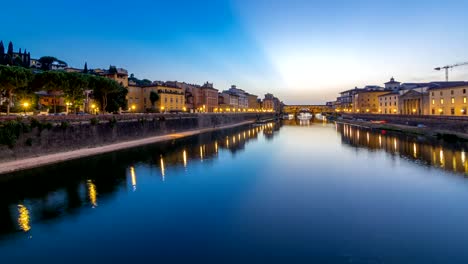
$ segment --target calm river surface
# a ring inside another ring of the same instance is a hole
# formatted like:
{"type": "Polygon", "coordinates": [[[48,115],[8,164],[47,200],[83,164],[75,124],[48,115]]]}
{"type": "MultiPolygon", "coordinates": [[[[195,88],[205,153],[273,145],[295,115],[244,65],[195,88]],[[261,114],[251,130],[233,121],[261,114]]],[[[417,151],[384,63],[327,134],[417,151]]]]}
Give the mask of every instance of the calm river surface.
{"type": "Polygon", "coordinates": [[[197,263],[468,263],[468,162],[464,145],[448,145],[419,138],[392,135],[383,131],[368,131],[345,125],[314,123],[298,123],[291,121],[281,124],[269,124],[258,127],[247,126],[65,163],[15,174],[0,176],[0,263],[171,263],[176,262],[197,263]]]}

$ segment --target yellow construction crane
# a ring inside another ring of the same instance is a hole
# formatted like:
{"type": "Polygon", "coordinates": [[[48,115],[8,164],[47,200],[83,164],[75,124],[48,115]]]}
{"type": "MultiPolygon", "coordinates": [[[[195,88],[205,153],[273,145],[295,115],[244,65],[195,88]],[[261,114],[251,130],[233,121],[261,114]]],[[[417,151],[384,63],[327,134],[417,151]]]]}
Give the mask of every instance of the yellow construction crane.
{"type": "Polygon", "coordinates": [[[448,74],[448,70],[453,68],[456,67],[466,65],[468,65],[468,62],[463,62],[465,63],[460,63],[452,65],[449,65],[441,67],[434,68],[434,70],[441,71],[439,70],[445,69],[445,74],[446,80],[448,83],[449,79],[448,74]]]}

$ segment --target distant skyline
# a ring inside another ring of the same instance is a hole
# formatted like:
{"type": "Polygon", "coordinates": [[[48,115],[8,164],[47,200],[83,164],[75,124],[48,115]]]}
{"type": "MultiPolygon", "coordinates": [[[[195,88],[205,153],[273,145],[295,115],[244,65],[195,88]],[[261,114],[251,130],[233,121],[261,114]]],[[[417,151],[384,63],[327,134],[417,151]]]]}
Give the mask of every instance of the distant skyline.
{"type": "MultiPolygon", "coordinates": [[[[0,38],[6,45],[12,40],[16,49],[25,47],[34,58],[51,55],[63,60],[73,67],[82,67],[86,61],[89,68],[105,68],[111,65],[125,68],[140,79],[185,81],[191,83],[213,82],[217,89],[224,90],[233,85],[262,97],[269,91],[288,104],[318,104],[335,99],[339,91],[367,85],[382,85],[392,77],[401,82],[444,81],[444,72],[433,71],[434,67],[468,61],[468,21],[467,17],[468,1],[457,0],[439,1],[368,0],[348,1],[341,0],[315,1],[300,0],[278,1],[274,0],[150,1],[135,0],[130,2],[118,0],[113,2],[91,1],[70,2],[54,0],[36,1],[26,0],[22,1],[8,1],[2,5],[2,27],[0,38]]],[[[450,80],[468,80],[468,66],[461,66],[450,71],[450,80]]]]}

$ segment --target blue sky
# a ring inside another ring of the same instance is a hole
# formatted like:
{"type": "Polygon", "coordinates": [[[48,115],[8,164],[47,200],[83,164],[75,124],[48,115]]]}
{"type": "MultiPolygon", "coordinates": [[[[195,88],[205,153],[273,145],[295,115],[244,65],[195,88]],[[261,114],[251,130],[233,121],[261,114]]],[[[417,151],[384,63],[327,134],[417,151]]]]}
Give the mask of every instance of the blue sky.
{"type": "MultiPolygon", "coordinates": [[[[455,0],[439,1],[389,1],[299,0],[279,1],[275,0],[147,1],[136,0],[132,1],[38,1],[25,0],[3,2],[1,39],[5,42],[12,40],[17,48],[27,48],[34,57],[53,55],[76,67],[81,67],[86,60],[90,68],[107,67],[111,64],[126,68],[138,77],[156,80],[176,80],[194,83],[214,82],[216,88],[223,90],[234,84],[260,96],[271,91],[286,103],[321,103],[334,99],[339,91],[368,84],[382,85],[392,76],[402,82],[433,81],[443,80],[443,73],[434,71],[433,67],[468,61],[468,21],[467,17],[468,1],[455,0]]],[[[455,68],[451,73],[451,80],[468,80],[468,66],[455,68]]]]}

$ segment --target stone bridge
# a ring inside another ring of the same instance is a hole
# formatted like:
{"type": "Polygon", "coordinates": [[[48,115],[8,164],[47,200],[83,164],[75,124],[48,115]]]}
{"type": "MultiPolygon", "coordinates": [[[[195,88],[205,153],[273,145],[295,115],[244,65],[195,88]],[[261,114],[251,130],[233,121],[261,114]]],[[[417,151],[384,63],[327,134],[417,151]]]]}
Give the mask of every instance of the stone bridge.
{"type": "Polygon", "coordinates": [[[330,113],[334,112],[332,108],[328,106],[324,105],[285,105],[283,108],[283,113],[292,114],[297,114],[299,111],[304,109],[309,111],[314,114],[319,113],[330,113]]]}

